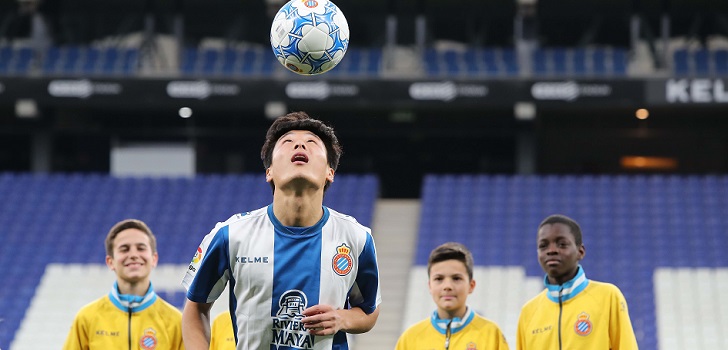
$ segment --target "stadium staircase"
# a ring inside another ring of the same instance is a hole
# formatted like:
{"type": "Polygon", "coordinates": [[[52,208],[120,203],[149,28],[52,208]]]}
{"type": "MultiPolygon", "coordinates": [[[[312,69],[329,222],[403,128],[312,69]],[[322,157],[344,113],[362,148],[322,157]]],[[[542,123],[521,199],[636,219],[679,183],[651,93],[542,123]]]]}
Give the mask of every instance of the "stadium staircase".
{"type": "Polygon", "coordinates": [[[402,330],[402,321],[408,296],[407,292],[410,269],[413,257],[420,211],[419,200],[379,200],[376,205],[372,230],[377,248],[378,260],[380,268],[380,283],[383,302],[380,309],[380,314],[376,325],[370,332],[355,337],[352,349],[357,350],[393,349],[402,330]]]}

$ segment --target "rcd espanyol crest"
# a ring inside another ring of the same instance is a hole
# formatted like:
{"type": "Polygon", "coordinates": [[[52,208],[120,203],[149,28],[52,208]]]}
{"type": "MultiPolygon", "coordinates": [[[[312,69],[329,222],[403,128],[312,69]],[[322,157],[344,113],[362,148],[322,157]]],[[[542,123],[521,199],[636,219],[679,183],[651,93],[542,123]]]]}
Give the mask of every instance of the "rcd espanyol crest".
{"type": "Polygon", "coordinates": [[[144,333],[140,339],[139,344],[140,348],[144,350],[152,350],[156,349],[158,342],[156,335],[156,331],[152,328],[148,328],[144,330],[144,333]]]}
{"type": "Polygon", "coordinates": [[[589,315],[583,312],[577,316],[577,320],[574,326],[574,329],[577,334],[581,336],[586,336],[590,334],[593,328],[591,321],[589,319],[589,315]]]}
{"type": "Polygon", "coordinates": [[[338,275],[343,276],[349,274],[352,269],[353,265],[353,260],[350,254],[352,249],[343,243],[336,248],[337,253],[333,256],[332,265],[333,269],[338,275]]]}

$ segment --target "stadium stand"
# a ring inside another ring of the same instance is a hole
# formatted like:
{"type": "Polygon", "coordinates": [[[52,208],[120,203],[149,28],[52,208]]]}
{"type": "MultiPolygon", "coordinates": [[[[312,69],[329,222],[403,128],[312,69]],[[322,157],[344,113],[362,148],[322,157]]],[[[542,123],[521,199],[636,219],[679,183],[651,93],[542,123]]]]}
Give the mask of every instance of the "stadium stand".
{"type": "Polygon", "coordinates": [[[712,50],[703,48],[692,50],[688,48],[678,48],[673,51],[673,71],[675,75],[680,77],[689,76],[711,77],[712,76],[725,76],[728,72],[728,50],[724,49],[718,49],[712,50]]]}
{"type": "Polygon", "coordinates": [[[432,77],[440,77],[444,76],[455,77],[482,77],[486,76],[497,77],[509,77],[516,76],[519,71],[519,65],[516,54],[512,48],[468,48],[463,50],[449,49],[438,49],[430,47],[426,49],[423,54],[422,59],[426,75],[432,77]]]}
{"type": "MultiPolygon", "coordinates": [[[[69,326],[67,316],[77,311],[68,309],[63,297],[46,300],[42,297],[34,298],[47,266],[54,264],[54,269],[79,270],[84,265],[102,264],[96,274],[87,278],[103,278],[111,274],[104,266],[104,239],[108,228],[121,219],[132,217],[141,219],[148,223],[157,236],[160,264],[187,264],[198,242],[219,221],[224,221],[238,210],[256,209],[270,203],[272,190],[260,175],[218,176],[198,176],[194,178],[116,178],[105,175],[89,174],[36,175],[15,173],[1,173],[0,178],[0,197],[4,199],[0,213],[0,223],[3,227],[4,247],[0,262],[6,269],[7,282],[0,286],[0,345],[5,349],[15,338],[11,349],[57,348],[59,344],[52,342],[64,339],[69,326]],[[39,319],[23,322],[27,310],[38,308],[34,303],[57,305],[61,310],[43,310],[39,319]],[[65,324],[50,324],[54,320],[65,321],[65,324]],[[53,341],[44,344],[43,334],[53,341]],[[50,329],[60,330],[55,335],[50,329]]],[[[372,175],[343,175],[337,175],[336,184],[326,193],[325,204],[335,209],[353,216],[366,226],[371,224],[375,199],[378,192],[378,179],[372,175]]],[[[180,292],[162,294],[181,307],[185,296],[180,292]]],[[[74,291],[73,298],[79,296],[89,302],[101,295],[90,298],[79,291],[74,291]]],[[[180,290],[181,273],[175,285],[180,290]]],[[[164,282],[160,281],[160,285],[171,285],[164,282]]]]}
{"type": "MultiPolygon", "coordinates": [[[[553,213],[562,213],[576,218],[582,226],[587,254],[583,264],[590,278],[613,283],[621,288],[630,305],[630,314],[641,349],[727,348],[728,342],[720,330],[726,330],[728,315],[718,296],[728,281],[728,241],[724,232],[728,223],[725,211],[728,206],[728,176],[539,176],[431,175],[424,180],[421,220],[414,264],[424,275],[411,278],[425,281],[427,259],[432,248],[446,241],[458,241],[470,246],[482,277],[479,289],[514,290],[518,286],[534,294],[533,279],[540,284],[542,272],[536,260],[535,235],[540,220],[553,213]],[[511,277],[489,278],[494,274],[505,274],[511,277]]],[[[502,299],[474,299],[476,309],[486,311],[485,316],[500,321],[507,336],[515,337],[515,328],[512,316],[518,309],[503,307],[499,309],[492,304],[514,305],[502,299]]],[[[425,317],[420,306],[407,309],[406,321],[425,317]]],[[[408,294],[415,295],[423,288],[422,283],[411,283],[408,294]]],[[[514,299],[522,301],[529,298],[515,292],[514,299]]]]}

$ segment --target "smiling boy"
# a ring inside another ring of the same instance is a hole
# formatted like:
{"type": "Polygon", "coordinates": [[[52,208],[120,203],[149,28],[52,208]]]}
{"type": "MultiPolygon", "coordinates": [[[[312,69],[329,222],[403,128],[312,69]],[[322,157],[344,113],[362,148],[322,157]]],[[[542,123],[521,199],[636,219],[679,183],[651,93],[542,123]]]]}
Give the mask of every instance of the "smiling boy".
{"type": "Polygon", "coordinates": [[[395,350],[453,349],[508,350],[508,345],[498,325],[491,321],[477,314],[467,304],[467,299],[474,289],[477,283],[473,279],[473,260],[471,252],[462,244],[450,241],[439,246],[432,251],[428,260],[428,285],[430,293],[437,307],[429,319],[422,320],[409,328],[400,336],[395,350]]]}
{"type": "Polygon", "coordinates": [[[543,220],[539,227],[537,237],[537,252],[539,263],[546,274],[544,278],[545,290],[523,306],[519,319],[517,333],[517,350],[539,350],[543,349],[564,350],[570,349],[609,350],[636,350],[638,347],[629,316],[626,301],[620,290],[612,284],[589,280],[579,262],[585,257],[586,249],[582,241],[582,231],[577,222],[570,218],[562,215],[552,215],[543,220]]]}
{"type": "Polygon", "coordinates": [[[150,280],[150,274],[157,265],[158,257],[155,237],[147,225],[140,220],[129,219],[116,223],[108,233],[105,241],[106,251],[106,266],[117,274],[117,279],[108,295],[101,298],[85,306],[78,312],[63,348],[65,350],[90,350],[123,349],[162,350],[183,349],[181,325],[181,314],[178,309],[157,296],[150,280]]]}

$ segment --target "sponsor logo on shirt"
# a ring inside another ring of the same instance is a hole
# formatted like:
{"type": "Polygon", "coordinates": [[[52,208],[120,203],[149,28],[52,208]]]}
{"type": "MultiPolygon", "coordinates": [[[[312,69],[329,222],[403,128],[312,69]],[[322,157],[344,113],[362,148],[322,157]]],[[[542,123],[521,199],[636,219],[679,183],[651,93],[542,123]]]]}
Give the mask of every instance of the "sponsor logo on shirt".
{"type": "Polygon", "coordinates": [[[258,264],[260,263],[265,264],[269,263],[269,257],[267,256],[255,256],[251,257],[245,256],[236,256],[235,259],[236,263],[247,264],[258,264]]]}
{"type": "Polygon", "coordinates": [[[344,243],[336,248],[337,253],[333,256],[332,265],[333,269],[338,275],[343,276],[349,274],[352,269],[353,265],[353,260],[350,255],[351,248],[344,243]]]}
{"type": "Polygon", "coordinates": [[[477,350],[477,347],[475,343],[473,342],[469,342],[467,345],[466,350],[477,350]]]}
{"type": "Polygon", "coordinates": [[[198,246],[197,250],[188,268],[189,271],[196,272],[196,269],[194,265],[199,263],[201,261],[203,253],[202,252],[202,248],[198,246]]]}
{"type": "Polygon", "coordinates": [[[201,247],[198,247],[196,252],[192,260],[192,263],[195,264],[199,263],[202,257],[202,251],[201,247]]]}
{"type": "Polygon", "coordinates": [[[589,316],[586,312],[582,312],[577,316],[577,320],[574,327],[575,333],[582,336],[586,336],[590,334],[593,328],[592,324],[589,320],[589,316]]]}
{"type": "Polygon", "coordinates": [[[147,328],[141,338],[139,344],[142,350],[154,350],[157,346],[158,342],[156,336],[156,331],[152,328],[147,328]]]}
{"type": "Polygon", "coordinates": [[[279,300],[279,309],[275,317],[272,318],[272,328],[273,334],[272,345],[292,347],[300,349],[312,349],[314,344],[314,337],[309,331],[304,328],[304,324],[300,321],[304,317],[302,313],[307,307],[307,297],[301,290],[289,290],[282,294],[279,300]]]}

